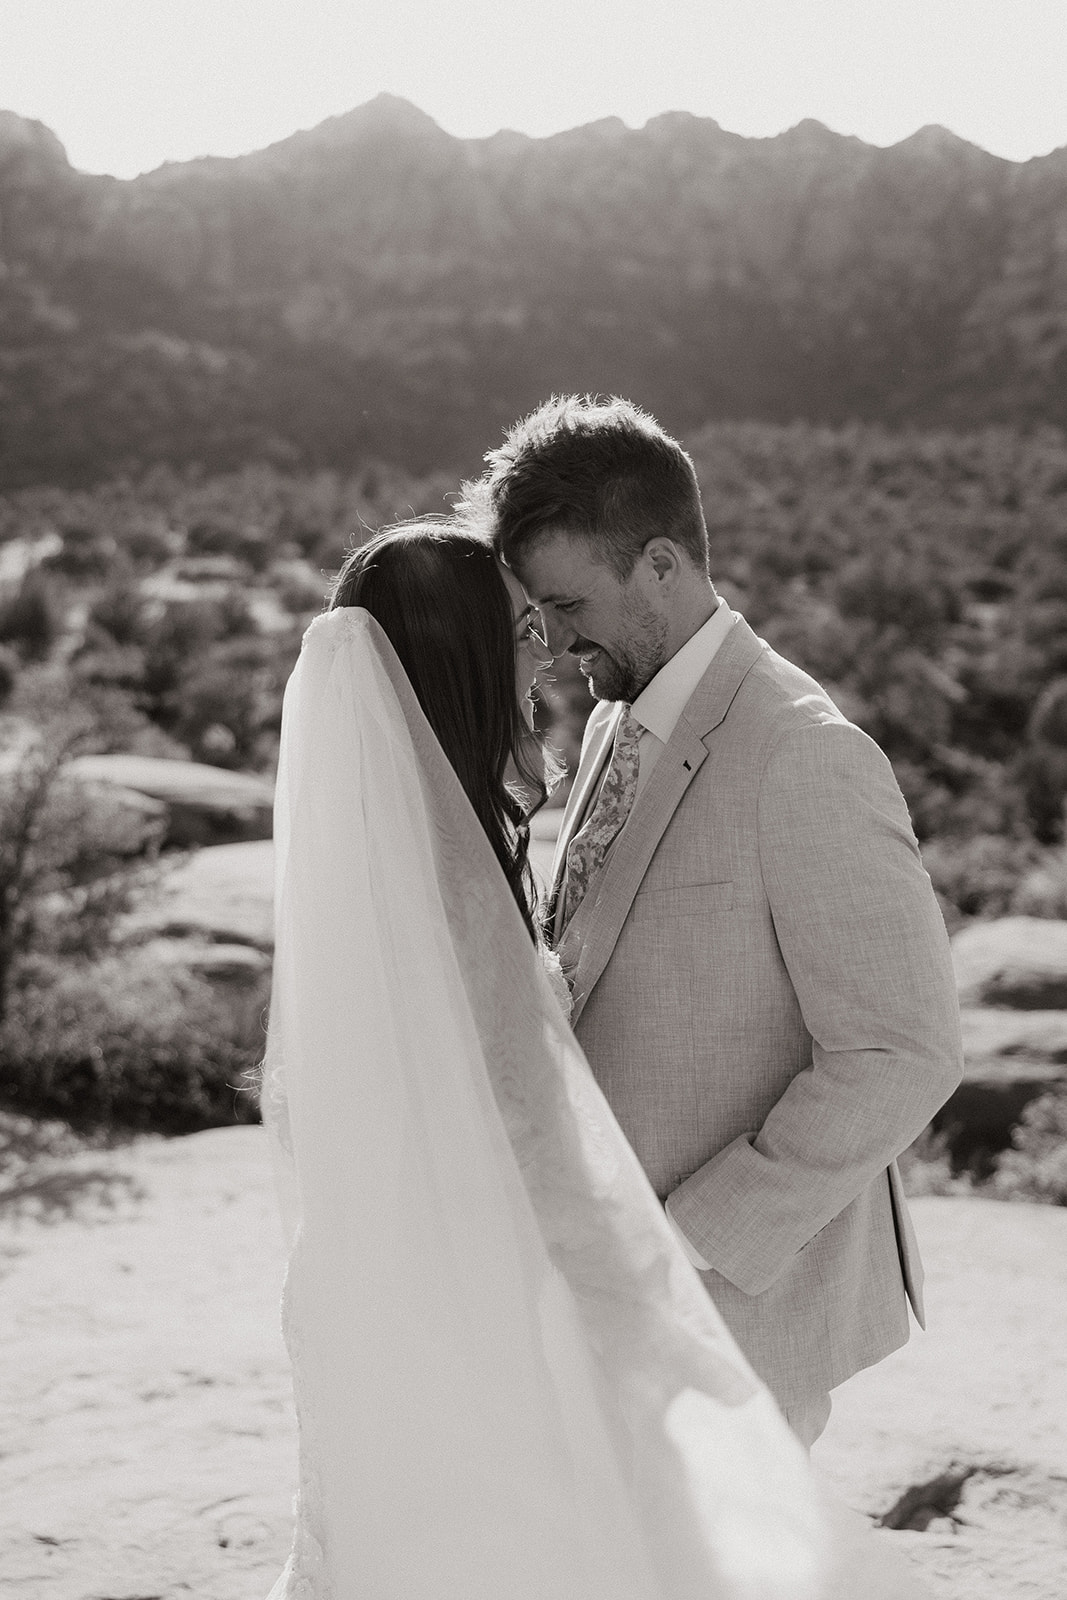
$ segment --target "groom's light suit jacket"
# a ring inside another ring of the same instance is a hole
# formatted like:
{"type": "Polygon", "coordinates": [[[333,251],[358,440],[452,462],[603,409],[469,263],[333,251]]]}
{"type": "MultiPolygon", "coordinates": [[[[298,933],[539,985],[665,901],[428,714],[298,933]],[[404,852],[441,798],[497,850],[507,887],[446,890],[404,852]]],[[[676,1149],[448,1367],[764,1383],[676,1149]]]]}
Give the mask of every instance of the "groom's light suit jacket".
{"type": "MultiPolygon", "coordinates": [[[[561,939],[560,954],[574,981],[573,1025],[604,1092],[660,1198],[711,1270],[701,1276],[752,1365],[786,1408],[827,1390],[905,1342],[909,1333],[905,1288],[921,1323],[921,1265],[893,1158],[917,1136],[960,1079],[961,1049],[956,993],[945,930],[890,763],[871,739],[844,718],[818,683],[772,651],[738,618],[690,699],[607,859],[561,939]]],[[[557,850],[554,880],[560,882],[567,845],[599,784],[622,710],[603,704],[593,711],[557,850]]]]}

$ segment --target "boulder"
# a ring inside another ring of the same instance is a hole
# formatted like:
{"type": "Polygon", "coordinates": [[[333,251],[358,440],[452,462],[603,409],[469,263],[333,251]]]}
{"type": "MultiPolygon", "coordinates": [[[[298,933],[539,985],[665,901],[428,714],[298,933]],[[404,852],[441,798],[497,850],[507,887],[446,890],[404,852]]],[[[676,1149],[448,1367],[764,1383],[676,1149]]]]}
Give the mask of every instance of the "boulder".
{"type": "Polygon", "coordinates": [[[163,801],[131,788],[111,783],[86,782],[83,775],[76,779],[79,794],[96,797],[112,816],[118,815],[129,853],[134,856],[144,849],[146,837],[158,837],[162,843],[168,837],[170,828],[168,807],[163,801]]]}
{"type": "Polygon", "coordinates": [[[1067,922],[1031,917],[1011,917],[987,921],[973,921],[954,936],[952,947],[961,1004],[997,1006],[1043,1011],[1067,1009],[1067,922]]]}
{"type": "Polygon", "coordinates": [[[1067,1093],[1067,1068],[1025,1058],[993,1058],[966,1061],[963,1080],[931,1122],[933,1129],[943,1137],[954,1171],[969,1169],[981,1177],[989,1176],[996,1156],[1011,1146],[1013,1129],[1018,1125],[1028,1104],[1049,1092],[1067,1093]]]}
{"type": "Polygon", "coordinates": [[[1067,1068],[1067,1010],[1019,1011],[989,1007],[964,1007],[960,1010],[965,1059],[975,1065],[983,1061],[998,1061],[1005,1064],[1020,1060],[1067,1068]]]}
{"type": "Polygon", "coordinates": [[[272,841],[266,840],[204,847],[169,867],[158,888],[133,915],[130,931],[175,939],[195,939],[207,944],[249,946],[268,954],[273,949],[273,900],[274,854],[272,841]]]}
{"type": "Polygon", "coordinates": [[[1022,916],[970,922],[952,937],[952,951],[960,999],[965,1065],[963,1081],[933,1120],[933,1128],[943,1135],[954,1166],[987,1174],[996,1155],[1010,1146],[1013,1130],[1031,1101],[1052,1090],[1067,1093],[1067,922],[1022,916]]]}
{"type": "Polygon", "coordinates": [[[187,938],[159,937],[148,940],[143,949],[154,961],[182,966],[218,988],[230,991],[254,990],[272,967],[269,953],[252,945],[240,943],[208,943],[201,937],[187,938]]]}
{"type": "Polygon", "coordinates": [[[1010,1007],[1006,996],[1060,995],[1059,983],[1067,984],[1067,965],[1061,979],[1057,969],[1057,954],[1067,932],[1067,925],[1038,919],[1008,918],[993,923],[973,923],[952,942],[961,994],[961,1019],[965,1064],[963,1081],[932,1121],[934,1129],[943,1135],[955,1169],[969,1167],[983,1175],[990,1170],[993,1157],[1011,1145],[1013,1131],[1030,1102],[1049,1091],[1067,1092],[1067,1010],[1010,1007]],[[974,997],[995,997],[998,1003],[973,1004],[974,997]]]}
{"type": "Polygon", "coordinates": [[[269,953],[248,945],[234,944],[204,945],[189,955],[190,969],[216,986],[236,990],[255,989],[259,980],[270,972],[271,960],[269,953]]]}
{"type": "MultiPolygon", "coordinates": [[[[220,972],[230,958],[219,950],[232,951],[235,945],[270,954],[273,948],[274,849],[269,839],[208,846],[166,866],[160,888],[146,898],[129,923],[129,932],[170,940],[175,946],[174,959],[185,959],[215,981],[225,981],[220,972]]],[[[556,832],[562,812],[557,810],[536,821],[530,854],[536,876],[547,882],[556,832]]]]}
{"type": "Polygon", "coordinates": [[[68,768],[74,777],[97,786],[108,786],[128,794],[134,792],[166,806],[167,824],[163,844],[180,848],[197,847],[269,839],[272,833],[273,783],[262,775],[234,772],[200,763],[126,754],[100,754],[77,757],[68,768]]]}

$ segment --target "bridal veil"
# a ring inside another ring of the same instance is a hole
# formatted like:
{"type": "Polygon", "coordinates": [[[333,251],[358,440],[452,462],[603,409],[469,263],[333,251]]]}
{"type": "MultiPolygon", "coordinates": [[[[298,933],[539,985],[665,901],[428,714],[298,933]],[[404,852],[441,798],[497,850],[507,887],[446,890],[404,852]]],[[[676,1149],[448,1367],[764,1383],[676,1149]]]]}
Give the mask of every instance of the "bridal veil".
{"type": "Polygon", "coordinates": [[[561,1012],[489,844],[382,630],[363,609],[334,609],[312,623],[286,694],[276,815],[276,957],[264,1103],[287,1193],[292,1245],[284,1306],[300,1429],[300,1487],[294,1554],[274,1593],[289,1600],[820,1600],[834,1542],[804,1454],[738,1351],[681,1251],[561,1012]]]}

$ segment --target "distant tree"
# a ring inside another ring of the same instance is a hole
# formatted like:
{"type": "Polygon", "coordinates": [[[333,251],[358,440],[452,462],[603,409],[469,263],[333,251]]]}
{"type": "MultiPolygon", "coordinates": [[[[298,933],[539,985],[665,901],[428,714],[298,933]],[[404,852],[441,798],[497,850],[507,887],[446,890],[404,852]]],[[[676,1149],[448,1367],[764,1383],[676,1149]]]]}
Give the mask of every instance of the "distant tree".
{"type": "Polygon", "coordinates": [[[48,658],[61,629],[61,618],[46,575],[38,568],[32,568],[25,576],[15,594],[0,604],[0,643],[13,645],[24,662],[42,662],[48,658]]]}
{"type": "Polygon", "coordinates": [[[69,760],[92,742],[93,720],[89,712],[77,708],[54,712],[42,725],[11,724],[0,757],[0,1019],[2,1023],[13,986],[30,976],[39,958],[92,957],[109,945],[117,919],[128,910],[149,875],[158,839],[158,825],[131,813],[71,778],[69,760]]]}
{"type": "Polygon", "coordinates": [[[126,569],[112,572],[108,582],[89,607],[85,628],[85,642],[91,647],[103,634],[108,642],[121,646],[137,646],[144,642],[147,630],[147,608],[138,583],[132,572],[126,569]]]}
{"type": "Polygon", "coordinates": [[[1031,715],[1028,731],[1029,738],[1034,742],[1047,744],[1067,752],[1067,677],[1058,677],[1049,682],[1040,696],[1031,715]]]}
{"type": "Polygon", "coordinates": [[[1067,802],[1067,677],[1060,676],[1048,683],[1034,706],[1027,729],[1027,742],[1016,763],[1017,771],[1027,802],[1035,835],[1044,843],[1056,843],[1063,840],[1067,802]]]}
{"type": "Polygon", "coordinates": [[[235,637],[215,644],[200,660],[190,663],[179,690],[179,713],[173,727],[174,734],[200,759],[220,766],[239,768],[258,765],[262,732],[279,725],[284,676],[276,642],[264,639],[235,637]]]}
{"type": "MultiPolygon", "coordinates": [[[[1026,846],[1058,849],[1064,834],[1067,764],[1059,680],[1067,679],[1067,436],[1055,427],[989,427],[956,434],[853,424],[846,427],[718,422],[687,439],[704,495],[715,583],[770,644],[825,683],[844,713],[880,740],[895,765],[921,840],[944,840],[965,898],[979,911],[1001,903],[1026,846]],[[1008,841],[995,874],[987,840],[1008,841]]],[[[316,609],[347,548],[398,518],[447,510],[454,474],[416,475],[386,460],[374,462],[369,445],[348,470],[288,471],[278,455],[230,469],[158,468],[75,490],[44,485],[0,495],[0,542],[65,544],[63,556],[0,607],[17,626],[7,645],[23,675],[40,655],[55,659],[53,624],[75,623],[69,667],[98,707],[97,747],[197,756],[223,765],[270,764],[282,684],[299,647],[300,626],[316,609]]],[[[553,739],[575,757],[590,702],[586,686],[563,659],[546,694],[553,739]]],[[[136,402],[151,409],[152,386],[136,402]]]]}
{"type": "Polygon", "coordinates": [[[1067,1206],[1067,1094],[1054,1091],[1028,1103],[1012,1135],[1012,1148],[999,1156],[994,1177],[994,1190],[997,1195],[1006,1199],[1067,1206]]]}
{"type": "Polygon", "coordinates": [[[42,565],[48,570],[80,582],[89,581],[106,577],[118,553],[116,541],[110,534],[97,527],[77,522],[61,529],[62,547],[54,553],[46,557],[42,565]]]}
{"type": "Polygon", "coordinates": [[[0,644],[0,709],[4,706],[9,699],[17,681],[20,663],[16,652],[8,646],[0,644]]]}

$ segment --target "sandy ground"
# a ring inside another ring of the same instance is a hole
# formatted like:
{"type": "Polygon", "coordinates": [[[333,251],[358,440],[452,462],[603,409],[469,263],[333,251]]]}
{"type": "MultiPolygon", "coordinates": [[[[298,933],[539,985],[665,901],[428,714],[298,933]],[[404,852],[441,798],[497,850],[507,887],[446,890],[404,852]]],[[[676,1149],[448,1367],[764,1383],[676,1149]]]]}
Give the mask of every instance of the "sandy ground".
{"type": "Polygon", "coordinates": [[[125,1151],[53,1162],[35,1156],[0,1225],[0,1333],[8,1378],[0,1452],[0,1591],[16,1600],[262,1600],[287,1555],[296,1464],[291,1389],[277,1317],[284,1258],[261,1129],[215,1131],[172,1142],[148,1141],[125,1151]]]}
{"type": "MultiPolygon", "coordinates": [[[[30,1129],[14,1125],[4,1131],[4,1192],[0,1194],[0,1321],[6,1388],[0,1436],[0,1590],[14,1600],[263,1600],[287,1554],[295,1461],[290,1386],[277,1315],[283,1256],[262,1132],[254,1128],[215,1131],[176,1141],[144,1141],[118,1152],[69,1154],[43,1149],[30,1129]]],[[[897,1511],[910,1528],[878,1536],[908,1553],[934,1600],[1062,1600],[1067,1588],[1067,1369],[1062,1331],[1067,1300],[1067,1210],[926,1197],[913,1206],[928,1268],[929,1333],[838,1392],[830,1428],[816,1449],[816,1462],[849,1503],[873,1515],[897,1511]]]]}
{"type": "Polygon", "coordinates": [[[927,1333],[915,1330],[909,1345],[837,1390],[830,1424],[812,1458],[849,1505],[904,1530],[883,1536],[910,1553],[933,1600],[1065,1600],[1067,1584],[1067,1209],[964,1198],[923,1197],[910,1202],[926,1267],[927,1333]]]}

